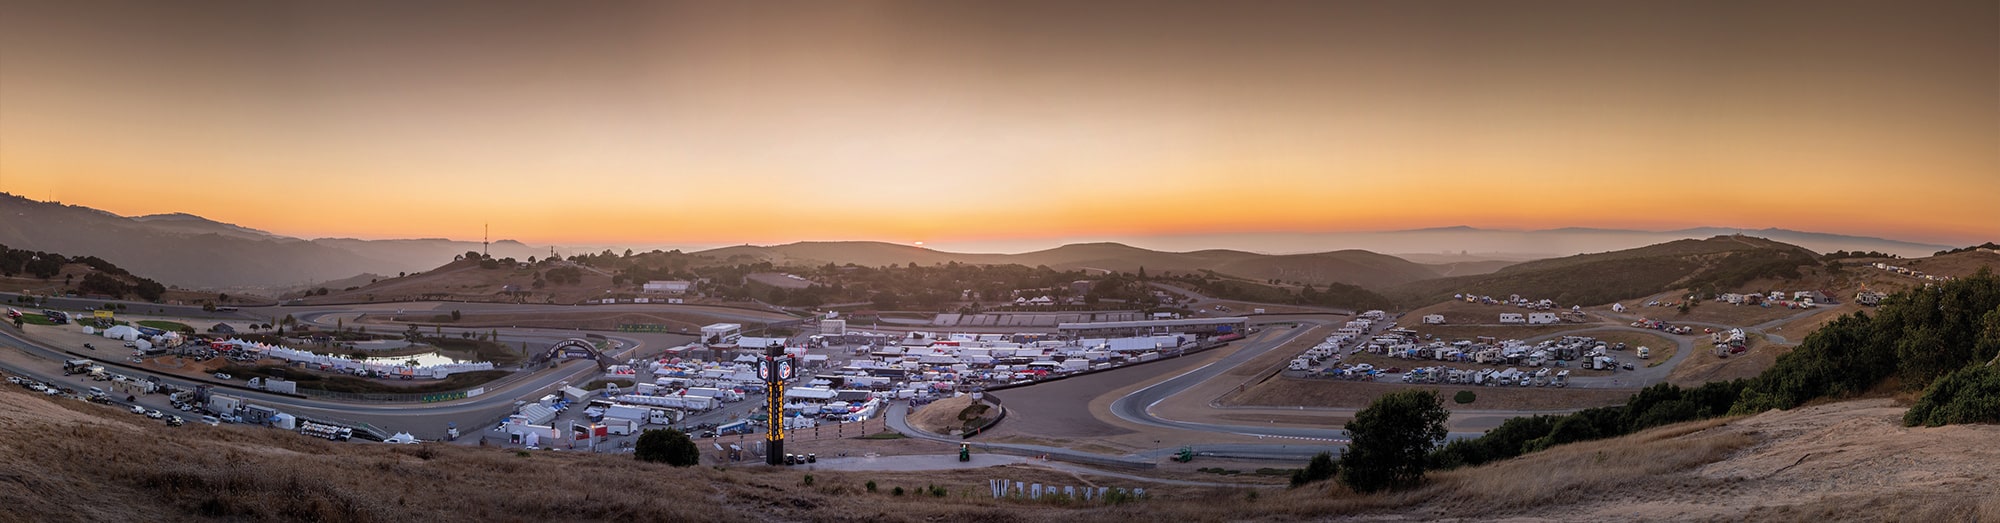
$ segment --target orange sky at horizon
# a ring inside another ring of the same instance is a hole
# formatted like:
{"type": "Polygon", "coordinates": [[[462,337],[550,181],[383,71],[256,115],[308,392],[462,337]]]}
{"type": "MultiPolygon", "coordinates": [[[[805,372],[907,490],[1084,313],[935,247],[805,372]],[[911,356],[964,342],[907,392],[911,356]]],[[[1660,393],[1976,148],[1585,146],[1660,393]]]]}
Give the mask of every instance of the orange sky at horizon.
{"type": "Polygon", "coordinates": [[[0,6],[0,191],[133,215],[182,212],[298,237],[474,239],[487,222],[496,236],[537,244],[727,244],[859,239],[904,243],[1276,231],[1375,231],[1463,225],[1493,229],[1771,227],[1955,244],[2000,239],[2000,8],[1991,3],[1747,2],[1652,5],[1552,2],[1153,4],[1141,11],[1109,4],[940,2],[753,5],[610,3],[589,12],[533,3],[241,3],[206,7],[136,2],[118,7],[25,3],[0,6]]]}

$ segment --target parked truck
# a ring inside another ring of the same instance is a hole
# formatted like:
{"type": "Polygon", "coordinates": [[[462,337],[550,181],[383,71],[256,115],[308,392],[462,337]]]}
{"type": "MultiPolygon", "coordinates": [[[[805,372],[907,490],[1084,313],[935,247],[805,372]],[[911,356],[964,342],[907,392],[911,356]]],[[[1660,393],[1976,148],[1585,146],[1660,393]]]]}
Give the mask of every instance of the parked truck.
{"type": "Polygon", "coordinates": [[[718,435],[741,434],[749,434],[754,431],[750,424],[749,420],[739,420],[739,421],[728,423],[717,427],[716,432],[718,435]]]}
{"type": "Polygon", "coordinates": [[[602,422],[609,434],[618,435],[629,435],[638,431],[640,422],[635,420],[612,417],[607,417],[602,422]]]}

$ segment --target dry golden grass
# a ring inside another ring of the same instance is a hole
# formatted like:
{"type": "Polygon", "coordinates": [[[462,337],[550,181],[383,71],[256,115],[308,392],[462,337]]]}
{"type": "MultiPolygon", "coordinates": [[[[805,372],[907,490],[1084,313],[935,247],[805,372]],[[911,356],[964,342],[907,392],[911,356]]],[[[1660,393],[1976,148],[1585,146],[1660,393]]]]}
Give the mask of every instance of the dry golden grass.
{"type": "Polygon", "coordinates": [[[587,520],[664,521],[1054,521],[1074,518],[1103,519],[1104,506],[1079,502],[992,500],[986,493],[989,478],[1081,486],[1147,487],[1162,498],[1207,497],[1212,489],[1150,485],[1134,480],[1079,477],[1070,473],[1032,467],[903,473],[808,471],[803,469],[674,467],[636,462],[628,456],[538,451],[520,457],[511,451],[432,444],[405,446],[334,443],[273,430],[231,426],[169,428],[155,422],[127,424],[117,411],[72,400],[47,400],[8,388],[0,391],[6,420],[26,420],[0,426],[0,501],[0,521],[180,521],[199,518],[254,520],[379,521],[564,521],[587,520]],[[920,496],[914,491],[934,484],[945,489],[944,497],[920,496]],[[85,418],[104,418],[107,423],[77,424],[85,418]],[[878,493],[866,492],[868,481],[878,482],[878,493]],[[802,484],[807,473],[815,476],[812,486],[802,484]],[[891,493],[896,486],[907,490],[902,497],[891,493]]]}
{"type": "Polygon", "coordinates": [[[328,442],[273,430],[230,426],[169,428],[76,400],[51,400],[0,387],[0,394],[0,491],[0,521],[183,521],[192,519],[351,521],[1063,521],[1305,521],[1348,518],[1410,520],[1479,519],[1624,520],[1734,519],[1816,521],[1973,521],[2000,518],[2000,504],[1990,496],[1993,426],[1905,428],[1896,423],[1902,410],[1883,400],[1866,400],[1658,428],[1622,438],[1564,446],[1485,466],[1433,474],[1428,484],[1408,491],[1363,496],[1326,482],[1297,489],[1168,486],[1019,465],[972,470],[907,472],[837,472],[755,466],[678,468],[636,462],[627,456],[540,451],[528,453],[434,444],[399,446],[328,442]],[[1153,495],[1147,500],[1117,505],[1060,500],[993,500],[985,482],[993,478],[1074,486],[1146,487],[1153,495]],[[940,486],[942,497],[918,492],[940,486]]]}
{"type": "Polygon", "coordinates": [[[1434,477],[1431,504],[1449,514],[1461,517],[1475,513],[1488,515],[1524,512],[1565,501],[1581,492],[1617,491],[1641,485],[1663,497],[1690,494],[1711,486],[1714,481],[1676,479],[1668,475],[1726,459],[1732,453],[1758,442],[1753,436],[1733,431],[1703,432],[1729,421],[1723,418],[1658,428],[1617,439],[1562,446],[1484,467],[1441,473],[1434,477]]]}
{"type": "Polygon", "coordinates": [[[1725,358],[1717,357],[1705,338],[1697,339],[1693,353],[1669,374],[1667,381],[1678,386],[1691,387],[1710,382],[1752,378],[1774,365],[1777,358],[1790,351],[1790,347],[1772,344],[1761,335],[1753,334],[1748,337],[1748,351],[1725,358]]]}
{"type": "MultiPolygon", "coordinates": [[[[936,434],[949,434],[966,426],[966,420],[959,419],[960,413],[975,403],[969,394],[940,400],[928,404],[908,416],[906,420],[912,427],[936,434]]],[[[997,410],[992,413],[997,415],[997,410]]]]}

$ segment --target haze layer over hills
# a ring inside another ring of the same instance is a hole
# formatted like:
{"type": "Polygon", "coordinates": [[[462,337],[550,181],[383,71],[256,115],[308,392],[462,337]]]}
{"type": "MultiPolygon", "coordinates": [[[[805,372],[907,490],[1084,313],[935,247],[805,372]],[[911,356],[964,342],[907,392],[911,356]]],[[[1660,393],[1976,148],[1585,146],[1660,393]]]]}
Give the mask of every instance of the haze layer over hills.
{"type": "MultiPolygon", "coordinates": [[[[1251,233],[1228,235],[1147,237],[1133,241],[1151,248],[1115,243],[1080,243],[1016,254],[956,253],[881,242],[802,242],[772,246],[730,246],[694,252],[726,260],[769,261],[777,265],[859,264],[863,265],[959,263],[1045,265],[1055,268],[1118,271],[1210,271],[1257,280],[1278,280],[1317,284],[1342,283],[1383,288],[1446,276],[1459,277],[1486,274],[1520,261],[1633,248],[1672,241],[1739,233],[1741,229],[1701,228],[1659,232],[1595,229],[1566,229],[1518,232],[1457,227],[1389,232],[1327,233],[1251,233]],[[1250,244],[1285,246],[1268,254],[1214,247],[1250,244]],[[1397,258],[1383,252],[1428,253],[1397,258]]],[[[82,253],[100,257],[167,284],[191,288],[288,288],[373,274],[387,275],[432,269],[464,252],[485,250],[495,258],[526,258],[576,254],[574,248],[529,245],[505,239],[483,246],[480,242],[443,239],[302,239],[182,213],[127,217],[86,207],[40,202],[0,193],[0,242],[17,248],[82,253]]],[[[1920,256],[1949,247],[1844,235],[1765,229],[1747,233],[1821,252],[1849,250],[1920,256]]]]}

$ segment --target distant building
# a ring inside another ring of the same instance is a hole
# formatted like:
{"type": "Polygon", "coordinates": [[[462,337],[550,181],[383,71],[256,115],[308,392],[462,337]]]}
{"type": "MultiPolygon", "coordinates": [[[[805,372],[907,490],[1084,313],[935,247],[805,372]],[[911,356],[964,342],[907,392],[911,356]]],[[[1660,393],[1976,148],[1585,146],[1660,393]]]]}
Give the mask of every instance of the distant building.
{"type": "Polygon", "coordinates": [[[741,325],[733,323],[717,323],[702,327],[701,332],[701,341],[708,343],[728,344],[733,343],[741,337],[741,325]]]}
{"type": "Polygon", "coordinates": [[[672,280],[657,280],[655,281],[650,281],[642,285],[642,292],[649,293],[672,294],[684,294],[690,291],[692,283],[688,281],[672,280]]]}
{"type": "Polygon", "coordinates": [[[1093,282],[1088,280],[1078,280],[1070,283],[1070,289],[1073,294],[1080,295],[1087,294],[1093,286],[1093,282]]]}

